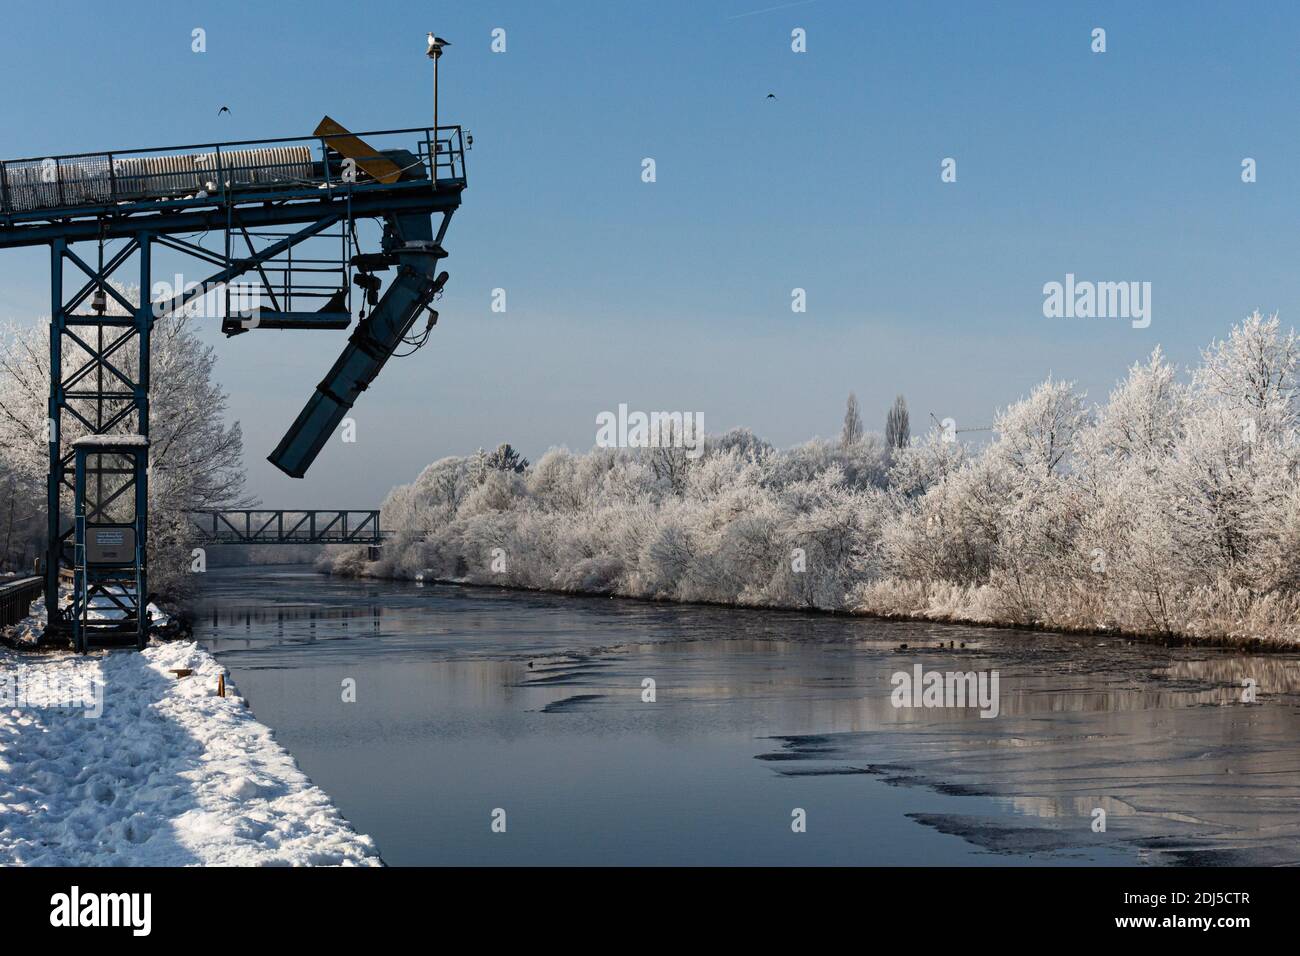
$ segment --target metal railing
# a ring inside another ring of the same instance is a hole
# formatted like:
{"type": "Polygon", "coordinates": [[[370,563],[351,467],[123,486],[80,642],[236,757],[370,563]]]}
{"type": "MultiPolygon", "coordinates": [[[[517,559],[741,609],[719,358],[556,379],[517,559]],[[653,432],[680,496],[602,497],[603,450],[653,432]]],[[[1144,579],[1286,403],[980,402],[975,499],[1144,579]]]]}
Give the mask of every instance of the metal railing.
{"type": "Polygon", "coordinates": [[[426,180],[432,183],[465,181],[464,137],[458,125],[330,134],[270,140],[251,140],[37,157],[0,161],[0,214],[13,215],[82,208],[124,207],[163,201],[224,201],[251,193],[306,191],[310,194],[353,186],[373,186],[363,169],[355,169],[350,179],[340,153],[328,148],[332,139],[359,137],[401,168],[403,180],[426,180]]]}
{"type": "Polygon", "coordinates": [[[29,615],[32,602],[41,596],[44,583],[44,577],[30,577],[28,578],[16,579],[0,584],[0,627],[7,627],[18,623],[29,615]]]}

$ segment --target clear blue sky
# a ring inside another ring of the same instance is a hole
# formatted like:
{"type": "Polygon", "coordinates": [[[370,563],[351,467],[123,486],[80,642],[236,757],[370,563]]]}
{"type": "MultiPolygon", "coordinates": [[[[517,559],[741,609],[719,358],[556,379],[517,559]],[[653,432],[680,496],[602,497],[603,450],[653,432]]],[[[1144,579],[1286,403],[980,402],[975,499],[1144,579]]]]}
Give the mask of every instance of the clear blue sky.
{"type": "MultiPolygon", "coordinates": [[[[1295,230],[1300,208],[1300,6],[1290,3],[873,3],[827,0],[782,7],[780,0],[427,2],[52,2],[7,5],[0,40],[0,154],[11,156],[307,134],[326,111],[355,130],[421,125],[431,120],[431,80],[423,36],[431,28],[454,43],[443,60],[442,118],[473,129],[469,190],[448,236],[450,283],[430,347],[389,367],[357,406],[358,444],[331,443],[303,482],[285,478],[263,461],[341,347],[345,333],[256,333],[229,340],[213,333],[234,416],[244,423],[251,489],[271,505],[369,506],[435,458],[509,440],[534,457],[553,444],[590,447],[598,411],[618,407],[700,411],[710,432],[741,424],[782,445],[837,432],[846,393],[855,389],[875,429],[896,392],[905,393],[917,428],[930,412],[978,425],[1051,371],[1101,398],[1125,368],[1159,343],[1180,363],[1253,308],[1300,316],[1295,230]],[[1151,281],[1154,321],[1143,331],[1118,320],[1044,319],[1042,285],[1070,273],[1086,279],[1151,281]],[[790,312],[790,289],[807,289],[808,313],[790,312]],[[808,53],[790,52],[791,28],[807,29],[808,53]],[[939,162],[956,157],[958,182],[940,183],[939,162]],[[507,289],[508,313],[489,311],[492,288],[507,289]],[[641,159],[656,158],[658,183],[640,182],[641,159]],[[1257,159],[1259,182],[1241,183],[1240,161],[1257,159]],[[1090,30],[1107,29],[1107,53],[1090,52],[1090,30]],[[207,30],[208,53],[190,52],[192,28],[207,30]],[[490,52],[492,28],[507,30],[507,53],[490,52]]],[[[0,253],[0,317],[26,319],[48,311],[45,252],[0,253]]]]}

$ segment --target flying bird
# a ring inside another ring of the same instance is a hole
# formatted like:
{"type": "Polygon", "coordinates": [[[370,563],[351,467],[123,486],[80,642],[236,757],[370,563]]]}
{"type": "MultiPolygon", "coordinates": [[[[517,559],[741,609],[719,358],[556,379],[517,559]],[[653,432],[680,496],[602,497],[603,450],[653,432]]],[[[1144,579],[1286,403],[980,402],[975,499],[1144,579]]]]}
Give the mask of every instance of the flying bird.
{"type": "Polygon", "coordinates": [[[426,55],[431,58],[437,59],[441,54],[443,47],[451,45],[450,42],[429,32],[427,36],[428,47],[426,55]]]}
{"type": "Polygon", "coordinates": [[[219,109],[218,114],[219,116],[224,113],[225,114],[230,114],[231,112],[228,106],[223,106],[219,109]]]}

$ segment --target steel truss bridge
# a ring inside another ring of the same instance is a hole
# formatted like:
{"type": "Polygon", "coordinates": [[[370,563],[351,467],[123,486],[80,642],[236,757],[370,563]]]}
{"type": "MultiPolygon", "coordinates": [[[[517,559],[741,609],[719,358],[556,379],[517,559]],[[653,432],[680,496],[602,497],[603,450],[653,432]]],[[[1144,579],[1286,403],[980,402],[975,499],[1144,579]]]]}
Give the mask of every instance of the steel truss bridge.
{"type": "MultiPolygon", "coordinates": [[[[464,134],[458,125],[352,133],[326,116],[311,136],[0,160],[0,248],[48,246],[50,257],[50,386],[47,422],[32,422],[34,433],[44,432],[49,446],[47,501],[49,547],[43,569],[51,632],[66,633],[71,625],[58,601],[59,577],[87,559],[74,543],[74,441],[88,435],[149,436],[151,332],[157,319],[224,293],[223,329],[229,336],[273,329],[352,329],[343,350],[268,459],[291,477],[302,477],[355,401],[398,349],[423,346],[438,316],[430,306],[448,278],[437,266],[447,254],[441,244],[467,183],[464,134]],[[203,279],[155,298],[154,254],[161,250],[190,258],[203,279]],[[384,223],[378,251],[360,251],[356,223],[369,217],[384,223]],[[254,305],[231,308],[231,284],[242,277],[254,288],[254,305]],[[139,285],[140,301],[132,302],[110,280],[139,285]],[[421,333],[411,329],[427,309],[429,320],[421,333]],[[380,275],[392,271],[386,290],[380,275]]],[[[147,507],[132,518],[140,563],[129,586],[147,597],[147,507]]],[[[379,535],[376,518],[373,531],[308,518],[307,535],[379,535]]],[[[274,526],[281,537],[303,530],[291,520],[274,526]]],[[[82,486],[98,489],[103,477],[91,473],[82,486]]],[[[147,503],[147,470],[138,479],[147,503]]]]}
{"type": "Polygon", "coordinates": [[[380,529],[380,512],[376,510],[314,510],[298,511],[261,509],[257,510],[209,510],[187,512],[199,545],[249,545],[332,544],[380,546],[388,533],[380,529]]]}

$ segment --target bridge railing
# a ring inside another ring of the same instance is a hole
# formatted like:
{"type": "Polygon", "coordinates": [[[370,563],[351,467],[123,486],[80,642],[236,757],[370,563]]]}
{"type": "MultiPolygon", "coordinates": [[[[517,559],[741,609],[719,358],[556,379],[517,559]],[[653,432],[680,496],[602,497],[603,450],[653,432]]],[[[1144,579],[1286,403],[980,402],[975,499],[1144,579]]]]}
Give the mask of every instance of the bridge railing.
{"type": "Polygon", "coordinates": [[[0,608],[0,628],[16,624],[29,615],[32,602],[42,595],[44,577],[29,577],[18,579],[0,579],[0,608]]]}
{"type": "Polygon", "coordinates": [[[399,163],[404,180],[425,179],[432,183],[465,180],[465,141],[459,125],[327,134],[269,140],[250,140],[36,157],[0,161],[0,216],[30,218],[50,210],[113,208],[117,212],[136,204],[164,201],[215,202],[250,192],[305,192],[311,196],[341,188],[369,189],[382,184],[368,182],[363,169],[348,180],[340,153],[327,148],[332,140],[359,137],[378,151],[398,151],[388,157],[396,163],[405,153],[410,159],[399,163]]]}
{"type": "Polygon", "coordinates": [[[200,543],[245,545],[268,544],[354,544],[377,545],[383,542],[379,510],[296,510],[238,509],[191,511],[188,515],[200,543]]]}

